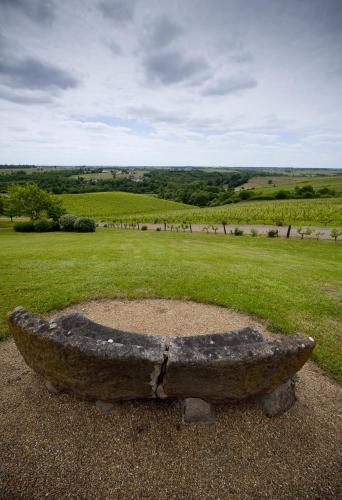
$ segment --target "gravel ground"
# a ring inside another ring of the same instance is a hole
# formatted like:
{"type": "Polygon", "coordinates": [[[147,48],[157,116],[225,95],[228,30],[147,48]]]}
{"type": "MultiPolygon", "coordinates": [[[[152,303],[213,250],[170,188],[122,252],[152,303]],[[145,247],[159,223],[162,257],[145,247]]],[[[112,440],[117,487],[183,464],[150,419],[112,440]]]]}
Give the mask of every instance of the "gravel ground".
{"type": "MultiPolygon", "coordinates": [[[[20,499],[116,499],[137,498],[160,499],[316,499],[341,498],[342,492],[339,488],[342,469],[341,402],[341,387],[310,362],[299,372],[298,401],[284,416],[272,419],[265,417],[254,401],[222,406],[216,409],[216,422],[210,425],[183,425],[178,402],[140,401],[117,403],[111,414],[100,413],[91,403],[79,401],[68,395],[52,396],[46,390],[41,379],[25,365],[12,340],[0,343],[0,413],[1,417],[0,446],[0,498],[5,500],[20,499]]],[[[252,325],[268,333],[265,323],[227,309],[188,302],[161,300],[141,300],[137,301],[100,301],[74,307],[92,319],[124,329],[165,335],[205,333],[252,325]]]]}

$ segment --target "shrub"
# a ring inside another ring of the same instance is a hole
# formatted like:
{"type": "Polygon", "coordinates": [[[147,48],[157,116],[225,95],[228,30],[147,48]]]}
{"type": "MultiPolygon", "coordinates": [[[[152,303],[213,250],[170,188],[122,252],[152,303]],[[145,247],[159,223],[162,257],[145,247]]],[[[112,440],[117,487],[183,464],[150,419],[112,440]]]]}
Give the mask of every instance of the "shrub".
{"type": "Polygon", "coordinates": [[[49,232],[59,230],[59,224],[55,221],[44,218],[34,221],[33,226],[33,231],[36,232],[49,232]]]}
{"type": "Polygon", "coordinates": [[[301,239],[304,239],[304,236],[307,235],[308,235],[308,236],[312,234],[312,230],[309,228],[305,228],[307,229],[300,227],[297,229],[297,233],[301,235],[301,239]]]}
{"type": "Polygon", "coordinates": [[[278,237],[278,230],[269,230],[267,234],[269,238],[270,237],[271,238],[278,237]]]}
{"type": "Polygon", "coordinates": [[[59,220],[60,229],[63,231],[74,231],[74,225],[77,218],[75,215],[67,214],[60,217],[59,220]]]}
{"type": "Polygon", "coordinates": [[[291,193],[289,191],[285,190],[278,190],[280,191],[276,192],[274,197],[279,200],[282,199],[287,199],[291,197],[291,193]]]}
{"type": "Polygon", "coordinates": [[[259,236],[258,235],[258,231],[254,228],[251,228],[251,232],[250,230],[252,236],[255,237],[259,236]]]}
{"type": "Polygon", "coordinates": [[[20,222],[16,222],[14,225],[14,230],[17,232],[33,232],[34,228],[33,227],[33,222],[31,221],[24,221],[20,222]]]}
{"type": "Polygon", "coordinates": [[[157,226],[156,231],[161,231],[161,229],[162,228],[158,227],[157,226]]]}
{"type": "Polygon", "coordinates": [[[141,231],[146,231],[148,229],[146,225],[144,225],[141,227],[141,231]]]}
{"type": "Polygon", "coordinates": [[[238,195],[241,201],[242,200],[250,200],[248,199],[252,198],[253,194],[249,191],[240,191],[238,195]]]}
{"type": "Polygon", "coordinates": [[[96,225],[95,220],[88,217],[80,217],[75,220],[74,226],[74,230],[78,232],[94,232],[96,229],[96,225]]]}
{"type": "Polygon", "coordinates": [[[234,235],[237,236],[242,236],[244,232],[244,231],[237,227],[234,230],[234,235]]]}

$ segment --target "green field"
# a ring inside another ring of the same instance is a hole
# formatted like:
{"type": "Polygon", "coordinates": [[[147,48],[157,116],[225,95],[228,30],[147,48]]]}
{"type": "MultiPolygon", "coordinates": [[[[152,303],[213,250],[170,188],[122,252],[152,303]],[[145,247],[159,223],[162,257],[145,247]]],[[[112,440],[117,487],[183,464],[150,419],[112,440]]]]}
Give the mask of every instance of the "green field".
{"type": "Polygon", "coordinates": [[[99,297],[186,297],[197,301],[222,305],[253,314],[268,321],[273,330],[288,333],[299,331],[313,336],[319,341],[314,356],[315,360],[337,378],[342,380],[341,320],[342,282],[342,246],[333,242],[292,240],[243,237],[239,238],[231,236],[147,231],[143,232],[107,231],[101,229],[94,233],[77,234],[73,233],[18,233],[8,230],[0,232],[0,263],[1,270],[0,295],[1,337],[9,334],[4,320],[6,312],[20,304],[38,314],[73,303],[99,297]]]}
{"type": "Polygon", "coordinates": [[[248,181],[241,186],[236,187],[234,191],[240,191],[242,187],[243,189],[258,188],[267,187],[270,180],[274,185],[279,186],[279,185],[291,183],[299,181],[308,181],[312,176],[287,175],[278,175],[280,176],[272,175],[268,175],[266,176],[255,176],[251,177],[248,181]]]}
{"type": "MultiPolygon", "coordinates": [[[[315,190],[323,188],[328,188],[334,190],[338,193],[342,193],[342,175],[337,176],[327,176],[307,177],[306,179],[298,177],[298,179],[294,180],[289,177],[274,177],[272,178],[274,185],[267,185],[259,186],[257,184],[253,190],[254,195],[271,195],[280,190],[294,191],[295,187],[302,187],[308,185],[312,185],[315,190]]],[[[244,188],[249,189],[248,182],[244,188]]],[[[253,178],[249,180],[253,185],[253,178]]]]}
{"type": "Polygon", "coordinates": [[[75,179],[80,178],[80,177],[86,180],[99,179],[112,179],[113,177],[110,171],[106,172],[82,173],[83,174],[74,175],[70,176],[70,178],[75,179]]]}
{"type": "Polygon", "coordinates": [[[167,200],[163,200],[153,196],[120,192],[101,192],[97,193],[73,194],[67,194],[59,195],[68,213],[93,217],[98,220],[117,218],[143,213],[147,214],[156,213],[161,213],[165,211],[184,210],[194,207],[183,204],[167,200]]]}
{"type": "Polygon", "coordinates": [[[159,223],[165,221],[172,223],[179,223],[185,221],[193,223],[212,224],[220,224],[224,220],[233,224],[277,224],[280,220],[284,224],[305,225],[342,226],[342,198],[301,199],[281,200],[251,201],[210,208],[197,208],[167,200],[163,200],[152,196],[118,192],[106,192],[104,193],[70,194],[60,196],[68,213],[90,216],[98,220],[112,221],[121,219],[127,221],[139,220],[141,222],[159,223]]]}
{"type": "MultiPolygon", "coordinates": [[[[11,228],[13,226],[13,222],[12,222],[7,218],[1,218],[0,216],[0,228],[11,228]]],[[[18,221],[18,218],[17,219],[18,221]]]]}
{"type": "MultiPolygon", "coordinates": [[[[160,223],[165,220],[172,223],[177,223],[185,221],[193,223],[206,224],[220,224],[224,220],[229,224],[278,224],[280,220],[284,224],[323,226],[342,226],[342,198],[325,198],[323,199],[301,199],[266,201],[252,201],[244,202],[211,208],[192,208],[186,210],[174,211],[150,214],[142,214],[138,217],[140,222],[160,223]]],[[[133,217],[125,217],[128,222],[133,217]]]]}
{"type": "MultiPolygon", "coordinates": [[[[276,225],[281,221],[283,224],[342,227],[342,198],[328,198],[252,201],[236,203],[218,207],[199,208],[167,200],[163,200],[153,196],[118,192],[100,192],[98,193],[74,194],[59,195],[67,212],[75,214],[93,217],[98,221],[112,222],[112,220],[129,222],[136,221],[150,223],[178,223],[187,222],[203,224],[221,224],[224,220],[229,224],[271,224],[276,225]]],[[[0,227],[12,226],[8,219],[3,217],[0,221],[0,227]]]]}

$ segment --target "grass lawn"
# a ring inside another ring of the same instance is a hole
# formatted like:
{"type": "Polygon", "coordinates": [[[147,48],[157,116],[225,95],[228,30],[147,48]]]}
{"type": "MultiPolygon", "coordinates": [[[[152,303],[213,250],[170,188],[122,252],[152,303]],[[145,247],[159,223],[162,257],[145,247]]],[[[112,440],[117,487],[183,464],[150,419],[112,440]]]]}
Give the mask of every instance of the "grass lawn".
{"type": "Polygon", "coordinates": [[[0,228],[10,228],[14,226],[15,221],[11,222],[8,218],[1,218],[0,216],[0,228]]]}
{"type": "Polygon", "coordinates": [[[41,313],[92,298],[125,296],[130,297],[159,297],[186,298],[230,307],[253,314],[269,321],[272,329],[286,333],[299,331],[314,336],[319,342],[314,354],[316,361],[338,379],[342,381],[342,312],[341,308],[342,290],[342,244],[319,241],[299,241],[217,235],[158,232],[134,232],[99,230],[95,233],[80,234],[72,233],[15,233],[9,230],[0,232],[0,318],[0,336],[8,336],[4,315],[16,306],[21,305],[37,313],[41,313]]]}

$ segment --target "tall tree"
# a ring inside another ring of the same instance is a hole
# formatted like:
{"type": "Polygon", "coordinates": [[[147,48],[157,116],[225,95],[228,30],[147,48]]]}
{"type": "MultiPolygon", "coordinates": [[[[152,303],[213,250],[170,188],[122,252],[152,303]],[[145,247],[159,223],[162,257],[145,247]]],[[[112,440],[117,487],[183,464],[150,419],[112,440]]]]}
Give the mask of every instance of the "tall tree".
{"type": "Polygon", "coordinates": [[[33,220],[37,219],[44,214],[56,220],[65,212],[61,205],[61,201],[53,195],[33,183],[29,184],[23,185],[12,185],[9,189],[9,193],[6,201],[5,208],[6,212],[10,217],[24,215],[29,216],[33,220]]]}

